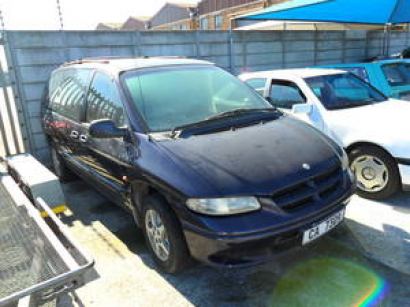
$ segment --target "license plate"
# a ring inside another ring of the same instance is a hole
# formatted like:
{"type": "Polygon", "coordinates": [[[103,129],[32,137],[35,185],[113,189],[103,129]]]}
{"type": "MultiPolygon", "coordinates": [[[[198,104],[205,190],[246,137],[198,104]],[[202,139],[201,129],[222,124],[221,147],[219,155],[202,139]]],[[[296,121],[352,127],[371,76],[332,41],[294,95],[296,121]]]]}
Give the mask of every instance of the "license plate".
{"type": "Polygon", "coordinates": [[[345,210],[342,210],[337,213],[329,217],[315,226],[305,231],[304,230],[302,244],[303,245],[307,244],[315,240],[320,237],[334,228],[343,221],[345,212],[345,210]]]}

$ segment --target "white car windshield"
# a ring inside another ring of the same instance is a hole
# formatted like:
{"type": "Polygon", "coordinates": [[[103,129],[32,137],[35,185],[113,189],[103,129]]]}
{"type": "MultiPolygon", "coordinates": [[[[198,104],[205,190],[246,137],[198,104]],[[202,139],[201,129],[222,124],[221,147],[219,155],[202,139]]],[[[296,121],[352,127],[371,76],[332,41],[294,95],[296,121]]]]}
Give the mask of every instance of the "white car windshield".
{"type": "Polygon", "coordinates": [[[273,109],[268,102],[261,97],[249,87],[227,72],[214,66],[209,65],[205,66],[187,66],[162,68],[150,70],[143,72],[134,71],[124,74],[123,82],[130,94],[132,101],[145,121],[149,131],[154,132],[169,131],[181,126],[197,123],[224,113],[237,110],[273,109]]]}
{"type": "Polygon", "coordinates": [[[328,75],[306,78],[305,80],[315,94],[327,110],[334,110],[350,108],[363,106],[376,103],[379,103],[387,100],[387,98],[369,84],[359,78],[351,73],[342,73],[340,74],[328,75]]]}

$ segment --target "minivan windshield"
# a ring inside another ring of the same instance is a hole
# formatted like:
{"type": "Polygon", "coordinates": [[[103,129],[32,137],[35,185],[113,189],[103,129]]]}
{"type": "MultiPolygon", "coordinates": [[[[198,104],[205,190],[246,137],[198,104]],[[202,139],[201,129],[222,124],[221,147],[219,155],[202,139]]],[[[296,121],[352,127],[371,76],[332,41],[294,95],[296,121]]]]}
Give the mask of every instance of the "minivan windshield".
{"type": "Polygon", "coordinates": [[[342,73],[340,74],[326,75],[307,78],[305,80],[315,94],[327,110],[334,110],[358,107],[382,102],[388,99],[385,96],[361,79],[351,73],[342,73]]]}
{"type": "Polygon", "coordinates": [[[144,72],[131,71],[123,75],[122,81],[139,113],[143,118],[151,132],[158,132],[169,131],[179,127],[196,123],[211,118],[216,118],[220,115],[239,116],[242,112],[230,112],[240,110],[246,110],[273,109],[270,104],[249,87],[227,72],[214,66],[190,66],[172,67],[148,70],[144,72]]]}

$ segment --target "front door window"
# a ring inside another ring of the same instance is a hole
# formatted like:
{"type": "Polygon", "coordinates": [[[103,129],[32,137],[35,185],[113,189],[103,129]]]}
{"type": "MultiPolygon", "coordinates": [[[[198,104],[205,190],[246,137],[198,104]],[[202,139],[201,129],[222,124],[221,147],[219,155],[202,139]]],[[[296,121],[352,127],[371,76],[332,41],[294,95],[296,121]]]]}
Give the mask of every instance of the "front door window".
{"type": "Polygon", "coordinates": [[[272,105],[278,108],[288,109],[292,109],[295,104],[301,104],[306,103],[306,98],[297,85],[293,83],[288,81],[274,80],[272,82],[269,95],[269,99],[272,105]]]}

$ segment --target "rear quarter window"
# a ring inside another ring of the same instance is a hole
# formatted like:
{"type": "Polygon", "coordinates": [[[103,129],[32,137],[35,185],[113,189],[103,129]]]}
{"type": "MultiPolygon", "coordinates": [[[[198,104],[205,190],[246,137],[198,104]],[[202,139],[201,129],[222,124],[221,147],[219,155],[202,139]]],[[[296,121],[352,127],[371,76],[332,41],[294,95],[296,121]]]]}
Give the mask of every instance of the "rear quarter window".
{"type": "Polygon", "coordinates": [[[53,73],[49,85],[49,100],[50,102],[49,107],[52,111],[70,119],[77,121],[81,120],[84,109],[84,105],[85,97],[91,75],[91,70],[81,69],[64,69],[53,73]]]}

